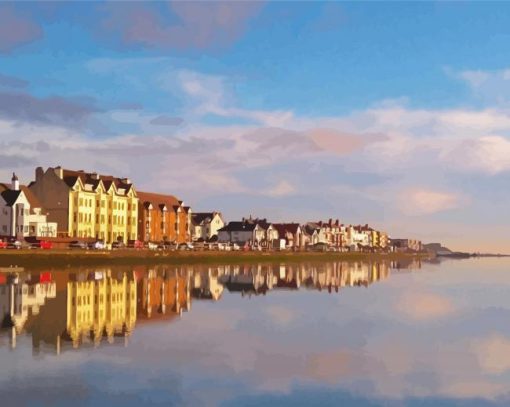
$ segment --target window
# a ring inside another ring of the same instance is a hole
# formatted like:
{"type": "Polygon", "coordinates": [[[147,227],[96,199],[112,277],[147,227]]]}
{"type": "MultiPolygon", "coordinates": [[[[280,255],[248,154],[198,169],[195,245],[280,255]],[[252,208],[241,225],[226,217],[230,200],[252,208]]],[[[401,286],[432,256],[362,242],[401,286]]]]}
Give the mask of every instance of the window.
{"type": "Polygon", "coordinates": [[[83,200],[81,197],[79,200],[79,205],[82,206],[83,204],[83,200]]]}
{"type": "Polygon", "coordinates": [[[99,223],[99,216],[100,215],[96,214],[96,223],[99,223]]]}
{"type": "Polygon", "coordinates": [[[99,207],[100,206],[100,202],[98,199],[96,202],[96,207],[99,207]]]}
{"type": "Polygon", "coordinates": [[[105,203],[104,200],[101,200],[101,208],[104,208],[105,207],[105,203]]]}

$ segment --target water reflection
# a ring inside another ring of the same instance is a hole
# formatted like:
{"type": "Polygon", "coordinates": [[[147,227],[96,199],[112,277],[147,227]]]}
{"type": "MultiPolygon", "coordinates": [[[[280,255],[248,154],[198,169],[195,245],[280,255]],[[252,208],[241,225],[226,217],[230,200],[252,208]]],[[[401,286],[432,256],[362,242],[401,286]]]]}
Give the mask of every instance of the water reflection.
{"type": "Polygon", "coordinates": [[[58,354],[64,349],[85,346],[97,347],[103,343],[121,343],[127,345],[129,337],[137,325],[152,322],[170,321],[191,310],[193,301],[221,300],[224,292],[239,293],[244,297],[263,295],[279,290],[316,290],[320,292],[337,293],[344,287],[366,287],[389,276],[391,268],[420,267],[421,262],[413,261],[406,265],[383,262],[372,263],[354,262],[335,262],[316,264],[239,265],[205,266],[111,268],[71,271],[47,271],[3,273],[0,288],[1,336],[8,337],[8,344],[12,349],[16,348],[18,335],[25,333],[31,336],[34,352],[39,353],[42,344],[46,344],[58,354]]]}
{"type": "Polygon", "coordinates": [[[35,272],[0,273],[0,309],[2,316],[0,335],[0,388],[3,405],[135,405],[332,405],[408,406],[509,405],[510,361],[510,338],[509,263],[507,259],[473,259],[460,261],[389,263],[324,263],[158,267],[134,267],[35,272]]]}

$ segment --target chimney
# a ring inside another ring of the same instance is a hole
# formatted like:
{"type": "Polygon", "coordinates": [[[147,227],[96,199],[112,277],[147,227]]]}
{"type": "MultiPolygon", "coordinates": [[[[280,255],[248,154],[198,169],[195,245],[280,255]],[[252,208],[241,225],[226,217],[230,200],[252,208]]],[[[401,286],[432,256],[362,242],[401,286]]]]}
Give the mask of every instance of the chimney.
{"type": "Polygon", "coordinates": [[[14,172],[13,171],[13,175],[11,180],[12,184],[12,189],[16,191],[20,190],[19,189],[19,182],[18,178],[14,172]]]}
{"type": "Polygon", "coordinates": [[[61,166],[58,166],[54,168],[54,171],[57,176],[61,179],[63,179],[63,170],[61,166]]]}
{"type": "Polygon", "coordinates": [[[37,167],[35,171],[35,178],[36,182],[37,182],[42,179],[43,175],[44,175],[44,171],[42,167],[37,167]]]}
{"type": "Polygon", "coordinates": [[[92,179],[97,180],[99,179],[99,177],[98,173],[94,172],[93,172],[90,174],[92,179]]]}

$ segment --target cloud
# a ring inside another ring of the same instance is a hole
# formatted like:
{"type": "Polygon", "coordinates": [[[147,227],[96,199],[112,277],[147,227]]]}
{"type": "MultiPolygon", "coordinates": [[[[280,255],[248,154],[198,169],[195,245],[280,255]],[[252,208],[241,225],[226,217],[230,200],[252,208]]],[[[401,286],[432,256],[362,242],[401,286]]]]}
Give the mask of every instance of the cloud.
{"type": "Polygon", "coordinates": [[[503,105],[507,106],[510,101],[509,95],[510,89],[510,71],[509,67],[504,69],[496,70],[472,70],[456,71],[448,70],[451,76],[467,84],[474,96],[482,100],[486,103],[492,105],[503,105]]]}
{"type": "Polygon", "coordinates": [[[26,93],[0,92],[0,117],[12,120],[32,123],[77,125],[98,109],[85,104],[61,97],[38,98],[26,93]]]}
{"type": "Polygon", "coordinates": [[[358,134],[353,134],[345,133],[341,131],[333,129],[312,129],[306,132],[306,133],[315,144],[321,149],[339,155],[347,155],[361,149],[372,142],[384,140],[384,137],[376,136],[365,136],[358,134]]]}
{"type": "Polygon", "coordinates": [[[280,180],[277,184],[270,188],[264,191],[263,194],[266,195],[274,197],[282,197],[290,195],[295,193],[296,189],[289,182],[285,180],[280,180]]]}
{"type": "Polygon", "coordinates": [[[154,118],[150,121],[150,125],[151,124],[159,126],[177,126],[181,125],[184,121],[182,118],[178,117],[172,117],[164,115],[161,115],[154,118]]]}
{"type": "Polygon", "coordinates": [[[17,11],[13,8],[6,5],[0,5],[0,53],[9,53],[18,47],[25,44],[36,40],[42,38],[43,34],[42,28],[35,22],[33,20],[17,11]]]}
{"type": "Polygon", "coordinates": [[[399,207],[402,212],[411,215],[422,215],[431,214],[459,207],[463,201],[462,197],[455,193],[451,192],[438,191],[430,189],[418,188],[410,188],[401,192],[399,199],[399,207]]]}
{"type": "Polygon", "coordinates": [[[164,49],[177,49],[181,50],[192,49],[202,50],[222,48],[230,45],[243,35],[247,27],[248,21],[259,12],[262,3],[245,1],[239,2],[184,2],[174,1],[164,5],[156,5],[110,4],[105,9],[108,15],[102,22],[103,33],[116,35],[125,46],[143,46],[164,49]]]}
{"type": "Polygon", "coordinates": [[[175,75],[165,75],[161,80],[164,86],[169,90],[174,91],[176,85],[182,90],[185,96],[189,99],[188,103],[193,105],[192,112],[199,116],[210,114],[226,118],[239,118],[244,119],[252,123],[270,127],[281,127],[293,120],[294,116],[293,111],[277,110],[270,111],[260,110],[253,110],[240,108],[234,105],[233,100],[234,98],[229,86],[226,78],[222,76],[205,74],[189,70],[182,70],[177,73],[177,84],[175,81],[175,75]]]}
{"type": "Polygon", "coordinates": [[[477,139],[471,139],[463,140],[457,144],[454,148],[449,151],[442,152],[442,159],[449,166],[462,171],[487,173],[493,175],[510,170],[510,140],[504,137],[495,135],[491,136],[484,136],[477,139]]]}
{"type": "Polygon", "coordinates": [[[395,306],[400,313],[416,321],[428,321],[443,318],[451,315],[455,312],[455,308],[449,299],[436,294],[424,292],[416,292],[406,291],[398,300],[395,306]]]}
{"type": "Polygon", "coordinates": [[[12,76],[6,75],[0,73],[0,87],[6,87],[19,89],[22,88],[26,88],[28,85],[28,81],[18,78],[12,76]]]}

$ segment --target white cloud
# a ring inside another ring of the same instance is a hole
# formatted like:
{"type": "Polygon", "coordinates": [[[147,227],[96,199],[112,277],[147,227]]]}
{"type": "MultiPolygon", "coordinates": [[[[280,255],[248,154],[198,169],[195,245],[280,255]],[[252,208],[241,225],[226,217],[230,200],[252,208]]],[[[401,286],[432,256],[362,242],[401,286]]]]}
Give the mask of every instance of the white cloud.
{"type": "Polygon", "coordinates": [[[450,192],[438,191],[430,189],[418,188],[410,188],[401,192],[399,199],[399,207],[402,212],[409,215],[418,215],[431,214],[459,207],[463,201],[463,198],[456,193],[450,192]]]}
{"type": "Polygon", "coordinates": [[[450,150],[444,151],[441,155],[442,160],[450,167],[463,171],[487,173],[493,175],[501,172],[510,170],[510,140],[504,137],[494,135],[492,136],[484,136],[477,139],[471,139],[463,140],[457,144],[450,150]]]}
{"type": "Polygon", "coordinates": [[[280,180],[277,184],[270,188],[264,191],[263,194],[266,195],[274,197],[282,197],[290,195],[296,192],[296,190],[292,184],[285,180],[280,180]]]}

